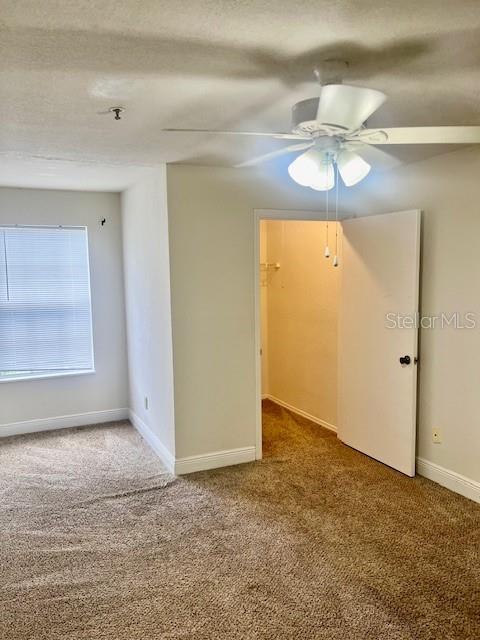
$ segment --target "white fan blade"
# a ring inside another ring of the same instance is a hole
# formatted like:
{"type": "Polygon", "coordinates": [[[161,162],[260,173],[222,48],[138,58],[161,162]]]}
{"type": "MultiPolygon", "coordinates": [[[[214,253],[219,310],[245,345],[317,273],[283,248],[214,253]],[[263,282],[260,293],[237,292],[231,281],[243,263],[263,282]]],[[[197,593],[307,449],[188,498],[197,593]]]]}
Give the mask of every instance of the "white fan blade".
{"type": "Polygon", "coordinates": [[[364,129],[358,133],[357,139],[373,144],[396,144],[400,145],[405,144],[473,144],[480,143],[480,126],[435,126],[433,127],[408,127],[377,129],[364,129]]]}
{"type": "Polygon", "coordinates": [[[234,166],[237,168],[240,168],[249,166],[253,166],[262,162],[290,153],[307,149],[313,146],[315,142],[304,143],[295,145],[291,145],[287,147],[282,148],[246,161],[234,166]]]}
{"type": "Polygon", "coordinates": [[[291,133],[260,132],[231,131],[217,130],[187,129],[176,129],[168,128],[161,130],[165,132],[186,133],[198,133],[207,134],[228,135],[253,136],[270,137],[280,139],[303,140],[307,139],[307,136],[303,136],[291,133]]]}
{"type": "Polygon", "coordinates": [[[400,165],[401,161],[397,158],[374,146],[358,141],[351,141],[346,146],[346,148],[350,149],[360,156],[372,166],[374,170],[390,170],[400,165]]]}
{"type": "Polygon", "coordinates": [[[316,119],[319,123],[339,126],[349,131],[353,131],[359,128],[368,117],[372,114],[383,104],[386,99],[386,95],[379,91],[371,89],[346,85],[340,85],[331,84],[322,87],[319,102],[318,110],[316,119]]]}

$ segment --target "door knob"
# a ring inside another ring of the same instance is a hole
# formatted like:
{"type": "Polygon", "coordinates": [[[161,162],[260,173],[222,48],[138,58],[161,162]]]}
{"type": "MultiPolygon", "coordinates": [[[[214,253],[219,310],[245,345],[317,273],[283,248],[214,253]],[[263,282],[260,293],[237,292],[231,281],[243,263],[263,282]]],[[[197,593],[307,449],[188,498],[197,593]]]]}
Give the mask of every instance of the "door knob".
{"type": "Polygon", "coordinates": [[[400,364],[404,365],[408,365],[411,363],[411,359],[409,355],[406,355],[399,358],[400,364]]]}

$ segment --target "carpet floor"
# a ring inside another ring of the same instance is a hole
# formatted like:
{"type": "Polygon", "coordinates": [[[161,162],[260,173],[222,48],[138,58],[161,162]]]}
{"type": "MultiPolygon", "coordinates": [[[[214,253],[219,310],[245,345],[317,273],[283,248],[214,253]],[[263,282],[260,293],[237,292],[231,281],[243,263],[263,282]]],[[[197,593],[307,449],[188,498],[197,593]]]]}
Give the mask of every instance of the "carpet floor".
{"type": "Polygon", "coordinates": [[[309,639],[322,640],[478,640],[480,636],[480,506],[422,478],[410,479],[342,445],[331,433],[267,401],[264,408],[264,461],[176,478],[169,475],[130,425],[123,423],[8,438],[0,443],[1,538],[0,637],[5,640],[309,639]]]}

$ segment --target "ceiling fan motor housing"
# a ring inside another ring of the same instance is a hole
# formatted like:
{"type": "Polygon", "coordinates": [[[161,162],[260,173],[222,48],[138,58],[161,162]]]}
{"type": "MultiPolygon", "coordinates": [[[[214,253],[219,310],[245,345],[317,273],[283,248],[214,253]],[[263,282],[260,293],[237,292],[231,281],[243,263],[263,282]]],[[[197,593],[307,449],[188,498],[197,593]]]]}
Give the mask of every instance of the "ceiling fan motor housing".
{"type": "Polygon", "coordinates": [[[317,119],[318,115],[320,99],[318,96],[301,101],[295,104],[292,109],[292,131],[300,135],[308,135],[314,137],[322,135],[337,135],[341,133],[345,133],[348,129],[338,124],[327,122],[322,122],[317,119]]]}
{"type": "Polygon", "coordinates": [[[314,137],[321,135],[339,135],[356,132],[363,126],[368,117],[378,109],[386,99],[385,94],[377,90],[361,87],[339,84],[330,84],[322,87],[320,96],[302,101],[293,106],[293,132],[314,137]]]}
{"type": "Polygon", "coordinates": [[[306,99],[295,104],[292,109],[292,131],[301,135],[307,134],[312,135],[326,132],[324,128],[317,120],[317,116],[319,104],[319,97],[306,99]]]}

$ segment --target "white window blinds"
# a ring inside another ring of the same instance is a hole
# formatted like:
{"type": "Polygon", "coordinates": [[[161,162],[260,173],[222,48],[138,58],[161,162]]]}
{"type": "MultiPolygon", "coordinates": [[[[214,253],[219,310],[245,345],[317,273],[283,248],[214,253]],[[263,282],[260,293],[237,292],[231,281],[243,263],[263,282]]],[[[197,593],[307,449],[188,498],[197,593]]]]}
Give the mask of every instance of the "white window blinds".
{"type": "Polygon", "coordinates": [[[36,377],[93,370],[92,330],[87,233],[86,228],[62,227],[0,227],[0,380],[36,377]]]}

